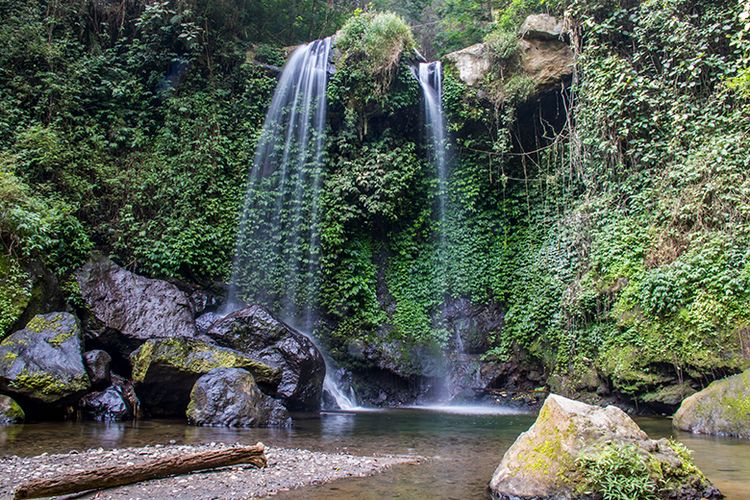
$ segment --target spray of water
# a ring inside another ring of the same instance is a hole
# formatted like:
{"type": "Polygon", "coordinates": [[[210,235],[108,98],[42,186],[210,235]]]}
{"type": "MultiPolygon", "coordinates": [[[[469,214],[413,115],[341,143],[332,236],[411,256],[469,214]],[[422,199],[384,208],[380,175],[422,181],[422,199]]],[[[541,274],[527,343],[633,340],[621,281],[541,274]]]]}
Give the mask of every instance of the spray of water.
{"type": "MultiPolygon", "coordinates": [[[[280,314],[282,319],[310,338],[320,347],[311,334],[314,328],[319,274],[318,197],[321,184],[321,167],[323,160],[327,104],[326,95],[332,41],[330,37],[300,47],[293,52],[282,72],[263,126],[248,179],[246,197],[241,216],[229,292],[225,312],[236,309],[248,301],[261,303],[280,314]]],[[[322,349],[326,362],[326,377],[324,386],[342,410],[356,406],[356,400],[338,385],[330,359],[322,349]]]]}

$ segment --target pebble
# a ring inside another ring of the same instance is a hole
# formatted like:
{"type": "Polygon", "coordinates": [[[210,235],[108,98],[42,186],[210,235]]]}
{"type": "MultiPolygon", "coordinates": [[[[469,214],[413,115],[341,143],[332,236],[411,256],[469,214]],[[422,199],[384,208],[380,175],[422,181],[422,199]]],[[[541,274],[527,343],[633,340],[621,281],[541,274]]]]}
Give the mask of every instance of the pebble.
{"type": "MultiPolygon", "coordinates": [[[[239,499],[265,497],[292,489],[321,484],[347,477],[363,477],[381,472],[396,464],[421,462],[423,458],[416,456],[387,456],[371,457],[357,456],[344,453],[325,453],[306,450],[266,447],[268,467],[259,470],[247,465],[238,465],[214,470],[144,482],[74,497],[101,500],[109,499],[168,498],[189,500],[216,499],[239,499]]],[[[0,457],[0,499],[12,498],[13,489],[22,481],[38,477],[52,477],[56,475],[118,465],[132,465],[143,461],[188,453],[233,446],[216,442],[200,445],[177,445],[172,440],[169,445],[158,444],[139,448],[128,448],[108,450],[101,448],[55,455],[44,454],[34,457],[23,457],[11,456],[0,457]]]]}

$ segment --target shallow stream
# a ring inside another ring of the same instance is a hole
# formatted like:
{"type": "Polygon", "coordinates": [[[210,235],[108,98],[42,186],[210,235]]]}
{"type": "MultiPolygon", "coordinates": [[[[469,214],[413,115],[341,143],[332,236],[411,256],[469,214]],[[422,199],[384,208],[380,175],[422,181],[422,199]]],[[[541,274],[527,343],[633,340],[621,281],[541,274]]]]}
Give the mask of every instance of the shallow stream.
{"type": "MultiPolygon", "coordinates": [[[[534,415],[491,412],[480,408],[466,409],[436,408],[432,409],[401,409],[316,415],[296,415],[295,426],[289,429],[252,429],[242,430],[192,427],[177,421],[149,420],[132,423],[99,424],[95,423],[47,423],[0,427],[0,455],[35,455],[43,453],[65,453],[74,449],[127,447],[151,444],[219,442],[264,443],[274,446],[312,449],[322,451],[340,451],[355,454],[414,454],[429,458],[424,464],[398,466],[382,474],[366,478],[339,481],[317,487],[280,494],[278,498],[311,499],[382,499],[389,498],[414,499],[484,499],[484,489],[505,450],[534,422],[534,415]]],[[[750,499],[750,441],[703,437],[673,431],[669,419],[641,419],[636,420],[652,438],[673,436],[693,450],[697,464],[729,500],[750,499]]]]}

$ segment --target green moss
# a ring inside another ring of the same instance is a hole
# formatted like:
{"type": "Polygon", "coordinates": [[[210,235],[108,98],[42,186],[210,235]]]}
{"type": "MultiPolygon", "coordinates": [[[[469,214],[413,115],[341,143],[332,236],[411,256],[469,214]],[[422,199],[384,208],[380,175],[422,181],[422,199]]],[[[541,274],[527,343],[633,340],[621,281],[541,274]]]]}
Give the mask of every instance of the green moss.
{"type": "Polygon", "coordinates": [[[164,339],[162,340],[150,340],[143,344],[131,357],[131,363],[133,367],[133,381],[138,382],[144,382],[152,365],[157,364],[164,365],[190,374],[203,374],[217,368],[244,368],[251,372],[260,381],[277,381],[280,375],[280,371],[233,350],[215,346],[199,341],[183,339],[164,339]]]}
{"type": "Polygon", "coordinates": [[[25,413],[18,403],[11,399],[8,411],[5,412],[6,416],[12,419],[19,421],[23,421],[25,418],[25,413]]]}
{"type": "Polygon", "coordinates": [[[47,372],[31,372],[26,368],[8,384],[11,390],[24,394],[31,394],[40,399],[48,401],[54,401],[64,395],[73,393],[84,390],[89,387],[89,381],[87,376],[83,375],[66,382],[47,372]]]}
{"type": "Polygon", "coordinates": [[[8,333],[8,330],[19,318],[28,305],[31,299],[31,281],[30,277],[21,267],[18,261],[13,257],[7,254],[0,247],[0,340],[8,333]]]}

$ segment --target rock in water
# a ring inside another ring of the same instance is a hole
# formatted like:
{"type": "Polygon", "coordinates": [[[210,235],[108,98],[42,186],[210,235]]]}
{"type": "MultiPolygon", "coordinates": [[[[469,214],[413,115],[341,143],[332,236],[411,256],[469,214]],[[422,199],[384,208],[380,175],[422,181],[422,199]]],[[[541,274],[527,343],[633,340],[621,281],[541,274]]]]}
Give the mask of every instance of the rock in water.
{"type": "Polygon", "coordinates": [[[118,353],[125,357],[146,340],[154,338],[193,337],[197,334],[190,298],[187,294],[170,283],[137,275],[118,266],[108,259],[101,257],[88,262],[78,273],[77,280],[84,300],[92,317],[88,318],[86,334],[113,354],[118,353]]]}
{"type": "Polygon", "coordinates": [[[79,401],[79,406],[85,418],[97,421],[109,422],[113,421],[132,420],[135,416],[139,404],[132,385],[129,381],[114,374],[112,378],[112,384],[104,390],[87,394],[79,401]]]}
{"type": "Polygon", "coordinates": [[[264,308],[258,305],[252,305],[233,313],[213,324],[207,334],[218,343],[245,353],[281,370],[282,374],[276,394],[285,401],[287,407],[292,410],[315,410],[319,409],[325,372],[325,362],[320,352],[310,339],[275,318],[264,308]]]}
{"type": "Polygon", "coordinates": [[[83,357],[86,365],[87,372],[91,381],[92,388],[103,388],[108,386],[111,381],[111,366],[112,358],[107,352],[100,350],[93,350],[85,353],[83,357]]]}
{"type": "Polygon", "coordinates": [[[77,319],[69,313],[59,312],[43,315],[36,315],[23,329],[12,334],[0,343],[0,389],[13,393],[38,402],[51,403],[82,393],[89,388],[90,383],[83,361],[81,332],[77,319]]]}
{"type": "Polygon", "coordinates": [[[14,424],[23,422],[25,418],[25,414],[22,408],[11,398],[4,395],[0,395],[0,425],[14,424]]]}
{"type": "Polygon", "coordinates": [[[522,434],[505,454],[489,485],[492,497],[502,499],[550,499],[601,498],[604,491],[620,493],[619,498],[677,498],[685,500],[722,498],[720,493],[694,465],[687,449],[677,443],[664,440],[652,440],[619,408],[612,406],[605,408],[593,406],[556,395],[550,395],[545,402],[535,423],[528,431],[522,434]]]}
{"type": "Polygon", "coordinates": [[[232,368],[222,368],[213,370],[199,378],[191,391],[190,400],[186,414],[189,422],[195,425],[241,427],[266,427],[291,425],[291,419],[286,409],[281,402],[263,394],[257,386],[254,377],[247,370],[232,368]]]}
{"type": "Polygon", "coordinates": [[[240,352],[193,339],[167,339],[149,340],[131,354],[132,378],[136,386],[136,390],[145,409],[153,416],[180,416],[184,414],[192,387],[200,376],[216,368],[244,368],[253,374],[257,382],[268,385],[273,391],[280,380],[280,374],[278,370],[260,361],[240,352]]]}
{"type": "Polygon", "coordinates": [[[676,428],[694,433],[737,437],[750,439],[750,369],[740,374],[713,382],[705,389],[685,399],[674,416],[673,424],[676,428]]]}

